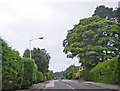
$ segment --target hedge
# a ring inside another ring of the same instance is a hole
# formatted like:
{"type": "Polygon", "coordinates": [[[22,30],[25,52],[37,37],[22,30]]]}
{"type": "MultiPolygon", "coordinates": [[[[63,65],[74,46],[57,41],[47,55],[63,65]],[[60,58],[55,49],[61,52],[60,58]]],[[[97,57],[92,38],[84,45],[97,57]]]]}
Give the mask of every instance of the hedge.
{"type": "Polygon", "coordinates": [[[23,80],[24,78],[23,85],[25,87],[31,85],[37,81],[37,79],[36,76],[37,78],[37,73],[38,69],[36,64],[35,64],[34,60],[27,58],[23,58],[24,62],[24,75],[23,80]]]}
{"type": "Polygon", "coordinates": [[[72,72],[68,72],[67,77],[68,79],[72,79],[72,75],[73,73],[72,72]]]}
{"type": "Polygon", "coordinates": [[[42,72],[38,72],[37,75],[37,82],[42,82],[43,80],[43,73],[42,72]]]}
{"type": "Polygon", "coordinates": [[[53,71],[49,71],[47,74],[47,80],[52,80],[53,78],[53,71]]]}
{"type": "Polygon", "coordinates": [[[43,81],[46,81],[47,79],[45,72],[43,75],[43,81]]]}
{"type": "Polygon", "coordinates": [[[42,72],[38,72],[38,68],[37,65],[36,65],[34,60],[29,58],[24,58],[20,57],[19,52],[14,50],[10,47],[6,44],[8,43],[5,43],[0,37],[0,40],[2,40],[2,54],[0,51],[0,55],[2,55],[2,87],[3,91],[5,89],[20,89],[24,87],[29,86],[37,82],[46,81],[47,79],[45,74],[43,78],[43,74],[42,72]]]}
{"type": "Polygon", "coordinates": [[[118,73],[119,69],[118,68],[118,57],[115,57],[111,60],[107,60],[102,63],[100,63],[94,68],[90,71],[91,77],[92,75],[92,80],[94,81],[108,83],[112,83],[110,84],[114,83],[112,84],[118,83],[118,76],[119,78],[118,73]]]}
{"type": "Polygon", "coordinates": [[[14,50],[13,50],[9,47],[8,47],[7,43],[3,42],[2,45],[2,88],[5,89],[20,89],[22,85],[23,79],[24,67],[22,58],[20,57],[18,52],[14,50]]]}
{"type": "Polygon", "coordinates": [[[111,60],[107,60],[101,63],[97,64],[97,66],[90,70],[88,70],[88,69],[84,71],[84,79],[87,80],[98,82],[100,82],[112,84],[116,84],[120,83],[119,72],[120,66],[119,68],[118,63],[120,63],[120,56],[116,57],[115,57],[111,60]]]}
{"type": "Polygon", "coordinates": [[[80,70],[80,72],[74,73],[72,77],[74,79],[79,79],[79,75],[81,78],[83,75],[83,71],[85,70],[80,70]]]}

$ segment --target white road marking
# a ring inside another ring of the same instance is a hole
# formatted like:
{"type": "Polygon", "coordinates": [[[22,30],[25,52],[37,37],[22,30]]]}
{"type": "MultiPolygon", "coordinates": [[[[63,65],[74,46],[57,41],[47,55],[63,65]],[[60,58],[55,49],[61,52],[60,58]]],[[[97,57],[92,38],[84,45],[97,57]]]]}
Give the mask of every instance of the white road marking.
{"type": "Polygon", "coordinates": [[[75,91],[76,91],[75,88],[74,88],[66,83],[66,85],[75,91]]]}

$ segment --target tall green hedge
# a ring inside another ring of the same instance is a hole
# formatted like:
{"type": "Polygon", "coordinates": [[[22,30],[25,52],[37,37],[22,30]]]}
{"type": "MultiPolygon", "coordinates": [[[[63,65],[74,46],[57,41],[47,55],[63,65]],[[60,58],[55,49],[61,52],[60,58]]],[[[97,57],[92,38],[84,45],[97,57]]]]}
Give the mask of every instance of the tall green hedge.
{"type": "Polygon", "coordinates": [[[53,78],[53,71],[48,71],[47,76],[47,80],[52,80],[53,78]]]}
{"type": "Polygon", "coordinates": [[[2,88],[5,89],[20,89],[22,85],[24,72],[24,66],[22,58],[20,57],[18,52],[14,50],[11,49],[7,44],[8,43],[3,42],[2,45],[2,88]]]}
{"type": "Polygon", "coordinates": [[[107,60],[101,63],[97,64],[97,66],[90,70],[88,70],[88,69],[84,71],[84,78],[85,80],[89,80],[97,82],[101,82],[105,83],[116,84],[120,83],[119,73],[120,71],[119,72],[120,66],[117,65],[120,63],[120,56],[117,57],[115,57],[111,60],[107,60]]]}
{"type": "Polygon", "coordinates": [[[115,57],[111,60],[107,60],[102,63],[100,63],[94,68],[90,71],[91,77],[92,75],[92,80],[95,81],[107,83],[114,83],[112,84],[118,83],[118,76],[119,78],[118,71],[119,71],[118,66],[118,62],[119,60],[120,61],[119,59],[118,61],[118,58],[119,57],[115,57]]]}
{"type": "Polygon", "coordinates": [[[37,82],[42,82],[44,80],[43,77],[43,73],[42,72],[38,72],[37,75],[37,82]]]}
{"type": "Polygon", "coordinates": [[[83,74],[84,76],[84,80],[89,81],[91,81],[90,69],[86,69],[86,71],[85,69],[83,74]]]}
{"type": "MultiPolygon", "coordinates": [[[[14,50],[10,47],[3,41],[2,42],[2,54],[0,51],[0,55],[2,55],[2,87],[3,91],[5,89],[20,89],[24,87],[29,86],[37,82],[46,81],[47,79],[45,74],[44,77],[42,72],[38,72],[38,68],[37,65],[36,65],[34,60],[29,58],[24,58],[20,57],[19,52],[14,50]]],[[[1,37],[0,39],[2,40],[1,37]]]]}
{"type": "Polygon", "coordinates": [[[47,77],[45,73],[43,75],[43,81],[46,81],[47,79],[47,77]]]}
{"type": "Polygon", "coordinates": [[[23,83],[23,87],[24,85],[25,87],[31,85],[37,81],[37,77],[36,79],[37,74],[37,70],[38,70],[37,66],[34,61],[34,60],[27,58],[23,58],[24,62],[24,75],[23,79],[24,79],[23,83]]]}

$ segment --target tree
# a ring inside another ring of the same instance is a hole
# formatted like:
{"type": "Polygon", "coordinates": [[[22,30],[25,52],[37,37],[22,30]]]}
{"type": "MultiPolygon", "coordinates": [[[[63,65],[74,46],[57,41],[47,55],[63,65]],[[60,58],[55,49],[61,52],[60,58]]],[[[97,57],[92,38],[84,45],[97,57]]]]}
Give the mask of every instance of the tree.
{"type": "Polygon", "coordinates": [[[93,16],[98,15],[102,18],[105,19],[109,20],[113,20],[116,21],[117,25],[119,23],[120,25],[120,8],[116,8],[114,11],[113,8],[106,7],[103,5],[101,5],[95,8],[97,9],[95,10],[93,16]]]}
{"type": "Polygon", "coordinates": [[[69,30],[65,40],[63,42],[63,46],[65,47],[63,51],[64,53],[68,54],[67,57],[69,58],[78,57],[80,59],[80,63],[83,63],[87,68],[91,68],[94,67],[100,62],[104,61],[106,59],[111,59],[119,54],[119,50],[118,48],[120,44],[119,42],[120,40],[120,35],[118,29],[120,29],[116,24],[115,21],[114,21],[103,19],[98,16],[95,16],[91,17],[83,19],[80,20],[79,24],[75,25],[73,29],[69,30]]]}
{"type": "Polygon", "coordinates": [[[24,53],[23,57],[30,58],[30,50],[28,49],[26,49],[24,53]]]}
{"type": "MultiPolygon", "coordinates": [[[[97,15],[104,19],[110,20],[114,20],[119,27],[120,27],[120,8],[119,7],[114,10],[113,9],[113,8],[106,7],[103,5],[99,5],[101,6],[98,6],[94,12],[93,16],[97,15]]],[[[118,44],[118,48],[120,51],[120,47],[118,44]]],[[[120,31],[118,31],[119,33],[120,35],[120,31]]]]}
{"type": "MultiPolygon", "coordinates": [[[[41,50],[38,48],[33,48],[32,52],[31,50],[32,57],[35,61],[36,65],[37,63],[38,71],[39,71],[43,73],[49,72],[48,71],[49,64],[50,58],[50,56],[45,49],[41,49],[41,50]]],[[[23,55],[23,57],[27,57],[28,59],[29,55],[29,51],[30,50],[26,49],[23,55]]]]}
{"type": "Polygon", "coordinates": [[[95,8],[97,9],[95,10],[93,16],[98,15],[102,18],[110,20],[112,18],[113,14],[113,8],[109,8],[104,6],[105,5],[101,5],[95,8]]]}
{"type": "Polygon", "coordinates": [[[74,66],[76,65],[72,65],[68,67],[65,71],[65,76],[70,79],[71,79],[73,74],[77,72],[78,72],[78,67],[74,66]]]}

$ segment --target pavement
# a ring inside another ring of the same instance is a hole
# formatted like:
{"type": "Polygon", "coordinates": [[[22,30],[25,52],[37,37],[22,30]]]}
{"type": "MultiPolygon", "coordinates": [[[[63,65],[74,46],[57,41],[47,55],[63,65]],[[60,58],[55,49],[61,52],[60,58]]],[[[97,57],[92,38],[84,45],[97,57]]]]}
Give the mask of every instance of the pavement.
{"type": "Polygon", "coordinates": [[[20,90],[14,90],[17,91],[32,91],[36,90],[37,91],[42,91],[42,90],[46,85],[47,84],[52,80],[48,80],[50,81],[47,81],[39,83],[33,84],[33,85],[20,90]],[[38,89],[39,90],[37,90],[37,89],[38,89]]]}
{"type": "Polygon", "coordinates": [[[27,91],[47,91],[45,90],[50,91],[50,90],[52,91],[56,90],[61,91],[61,90],[65,91],[63,90],[67,91],[65,90],[72,91],[82,91],[80,90],[87,91],[85,90],[90,91],[88,90],[93,91],[106,91],[106,89],[108,89],[107,91],[120,91],[120,85],[118,86],[119,85],[114,85],[102,83],[94,82],[79,80],[65,80],[65,79],[60,81],[58,80],[51,80],[40,83],[35,84],[31,86],[21,90],[16,90],[19,91],[24,91],[22,90],[27,91]]]}
{"type": "Polygon", "coordinates": [[[120,85],[109,84],[96,82],[86,81],[79,81],[78,79],[78,82],[82,83],[87,85],[87,84],[96,86],[106,89],[111,89],[115,90],[120,91],[120,85]]]}
{"type": "Polygon", "coordinates": [[[118,88],[118,86],[114,85],[110,86],[112,85],[107,84],[92,82],[85,81],[71,80],[67,80],[65,79],[60,81],[58,80],[54,80],[50,82],[44,87],[42,91],[68,91],[66,90],[71,91],[119,91],[118,88]],[[109,86],[111,87],[108,87],[109,86]]]}

